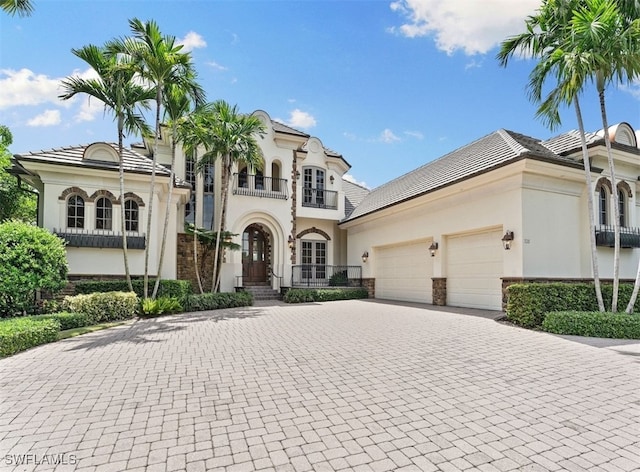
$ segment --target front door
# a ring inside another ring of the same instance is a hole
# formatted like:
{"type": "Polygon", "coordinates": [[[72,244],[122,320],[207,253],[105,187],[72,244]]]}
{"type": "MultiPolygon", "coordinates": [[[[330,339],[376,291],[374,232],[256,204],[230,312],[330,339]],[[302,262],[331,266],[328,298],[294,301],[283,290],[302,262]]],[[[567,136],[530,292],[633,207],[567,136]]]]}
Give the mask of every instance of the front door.
{"type": "Polygon", "coordinates": [[[246,283],[267,282],[266,244],[266,239],[265,235],[261,230],[254,226],[249,226],[243,233],[242,255],[243,269],[243,281],[246,283]]]}

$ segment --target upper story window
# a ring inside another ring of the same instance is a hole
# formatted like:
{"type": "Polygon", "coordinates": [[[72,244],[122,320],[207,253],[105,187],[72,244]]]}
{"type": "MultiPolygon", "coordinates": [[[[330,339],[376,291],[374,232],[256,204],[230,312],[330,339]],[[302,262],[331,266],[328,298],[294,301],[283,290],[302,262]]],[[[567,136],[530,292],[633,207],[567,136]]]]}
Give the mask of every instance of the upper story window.
{"type": "Polygon", "coordinates": [[[325,171],[322,169],[311,167],[305,167],[303,170],[303,205],[324,207],[324,199],[325,171]]]}
{"type": "Polygon", "coordinates": [[[84,228],[85,204],[84,200],[81,196],[77,195],[71,195],[67,201],[67,228],[84,228]]]}
{"type": "Polygon", "coordinates": [[[139,208],[138,203],[131,199],[126,199],[124,205],[125,203],[125,231],[139,232],[139,208]]]}
{"type": "Polygon", "coordinates": [[[609,199],[607,190],[603,185],[599,192],[599,225],[609,225],[609,209],[608,211],[609,199]]]}
{"type": "Polygon", "coordinates": [[[625,192],[621,189],[619,189],[618,192],[619,215],[619,223],[621,227],[627,227],[627,214],[626,209],[627,205],[625,192]]]}
{"type": "Polygon", "coordinates": [[[214,173],[214,164],[208,164],[204,167],[203,176],[203,228],[213,228],[214,208],[214,192],[215,188],[214,173]]]}
{"type": "Polygon", "coordinates": [[[185,220],[190,223],[195,223],[196,193],[196,177],[195,160],[192,156],[188,156],[185,163],[185,181],[191,185],[192,190],[190,198],[185,207],[185,220]]]}
{"type": "Polygon", "coordinates": [[[105,197],[100,197],[96,202],[96,218],[95,229],[110,230],[112,229],[112,204],[110,200],[105,197]]]}

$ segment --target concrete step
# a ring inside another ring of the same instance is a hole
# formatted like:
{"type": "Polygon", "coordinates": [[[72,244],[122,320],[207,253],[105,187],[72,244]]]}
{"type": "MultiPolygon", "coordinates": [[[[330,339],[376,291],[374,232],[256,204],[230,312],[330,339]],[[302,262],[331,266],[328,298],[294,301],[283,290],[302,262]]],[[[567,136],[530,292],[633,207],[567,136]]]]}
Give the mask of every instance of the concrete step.
{"type": "Polygon", "coordinates": [[[244,289],[249,292],[253,295],[254,300],[277,300],[281,299],[279,291],[273,290],[270,286],[258,285],[252,285],[248,286],[245,286],[244,289]]]}

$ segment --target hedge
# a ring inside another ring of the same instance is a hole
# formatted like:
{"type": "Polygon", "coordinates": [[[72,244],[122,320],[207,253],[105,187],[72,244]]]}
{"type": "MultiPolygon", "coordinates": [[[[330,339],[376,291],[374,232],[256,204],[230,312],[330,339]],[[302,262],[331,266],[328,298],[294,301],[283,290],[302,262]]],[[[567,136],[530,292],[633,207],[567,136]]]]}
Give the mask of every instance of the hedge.
{"type": "Polygon", "coordinates": [[[628,339],[640,339],[640,314],[634,314],[630,315],[625,313],[599,312],[558,311],[560,312],[551,312],[547,314],[542,324],[542,330],[556,334],[585,336],[594,337],[628,339]]]}
{"type": "MultiPolygon", "coordinates": [[[[129,290],[126,280],[82,280],[75,283],[75,290],[77,294],[86,294],[98,292],[111,292],[115,291],[128,292],[129,290]]],[[[187,280],[167,280],[161,279],[159,287],[157,297],[165,297],[176,298],[182,302],[184,300],[193,293],[191,282],[187,280]]],[[[144,284],[143,280],[132,280],[133,289],[138,297],[144,298],[144,284]]],[[[149,279],[149,296],[153,290],[155,280],[149,279]]]]}
{"type": "Polygon", "coordinates": [[[103,293],[97,292],[95,293],[64,297],[63,308],[68,311],[83,313],[87,316],[90,325],[106,322],[123,320],[131,318],[135,316],[137,312],[139,304],[136,294],[132,292],[107,292],[103,293]]]}
{"type": "MultiPolygon", "coordinates": [[[[593,312],[598,311],[594,285],[589,283],[529,283],[527,284],[515,284],[508,287],[508,299],[506,313],[507,318],[514,323],[527,328],[539,328],[542,324],[546,313],[556,311],[574,311],[593,312]]],[[[625,310],[633,289],[633,284],[620,284],[618,302],[619,310],[625,310]]],[[[605,307],[610,307],[612,296],[612,284],[602,284],[602,290],[605,307]]],[[[640,310],[640,296],[636,303],[634,311],[640,310]]]]}
{"type": "Polygon", "coordinates": [[[41,344],[57,341],[60,324],[56,319],[34,319],[30,317],[22,317],[0,321],[0,357],[5,357],[41,344]]]}
{"type": "Polygon", "coordinates": [[[253,305],[253,297],[249,292],[243,291],[238,292],[208,293],[188,296],[184,304],[184,309],[188,312],[213,310],[218,309],[238,307],[249,306],[253,305]]]}
{"type": "Polygon", "coordinates": [[[283,300],[287,303],[317,302],[343,300],[354,299],[364,299],[368,298],[368,293],[367,289],[361,288],[347,288],[325,289],[309,289],[291,288],[286,293],[283,300]]]}
{"type": "Polygon", "coordinates": [[[61,312],[57,313],[31,316],[30,318],[35,320],[50,319],[56,320],[59,324],[62,331],[77,328],[88,326],[90,324],[89,317],[84,313],[80,313],[61,312]]]}

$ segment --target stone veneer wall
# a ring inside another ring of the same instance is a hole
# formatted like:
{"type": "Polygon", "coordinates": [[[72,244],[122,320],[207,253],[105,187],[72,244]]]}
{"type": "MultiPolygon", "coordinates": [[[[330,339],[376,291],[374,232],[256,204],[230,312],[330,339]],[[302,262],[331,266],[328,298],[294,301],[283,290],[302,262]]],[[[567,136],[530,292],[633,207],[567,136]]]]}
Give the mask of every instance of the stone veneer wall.
{"type": "MultiPolygon", "coordinates": [[[[193,236],[185,233],[178,233],[177,238],[177,279],[182,280],[187,280],[191,281],[194,292],[199,294],[199,290],[194,265],[193,240],[193,236]]],[[[213,268],[213,250],[203,265],[202,263],[204,256],[204,247],[198,242],[198,262],[200,269],[200,275],[204,291],[206,292],[211,290],[211,275],[213,268]]]]}
{"type": "Polygon", "coordinates": [[[375,298],[375,278],[363,278],[362,281],[362,287],[366,289],[367,289],[369,298],[375,298]]]}
{"type": "Polygon", "coordinates": [[[433,277],[432,280],[432,304],[436,306],[446,306],[447,291],[446,286],[447,281],[446,277],[433,277]]]}

